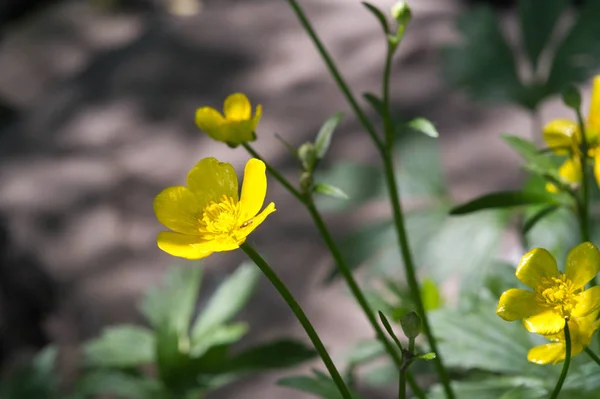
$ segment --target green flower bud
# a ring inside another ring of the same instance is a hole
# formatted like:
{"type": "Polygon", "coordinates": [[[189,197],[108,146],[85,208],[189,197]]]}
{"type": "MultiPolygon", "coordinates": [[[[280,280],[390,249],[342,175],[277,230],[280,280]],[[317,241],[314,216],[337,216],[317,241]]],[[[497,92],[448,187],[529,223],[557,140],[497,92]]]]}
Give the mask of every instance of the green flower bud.
{"type": "Polygon", "coordinates": [[[570,108],[574,109],[576,111],[580,109],[582,100],[581,95],[578,89],[574,86],[570,84],[562,93],[562,99],[565,104],[570,108]]]}
{"type": "Polygon", "coordinates": [[[407,338],[412,339],[416,338],[421,332],[422,326],[422,321],[420,317],[414,312],[408,312],[400,321],[400,323],[404,333],[407,338]]]}
{"type": "Polygon", "coordinates": [[[412,12],[408,4],[404,1],[399,1],[392,6],[391,13],[392,15],[400,26],[405,26],[409,23],[412,18],[412,12]]]}
{"type": "Polygon", "coordinates": [[[308,142],[301,145],[298,150],[298,155],[302,163],[303,169],[308,172],[312,172],[317,161],[317,154],[316,149],[313,143],[308,142]]]}

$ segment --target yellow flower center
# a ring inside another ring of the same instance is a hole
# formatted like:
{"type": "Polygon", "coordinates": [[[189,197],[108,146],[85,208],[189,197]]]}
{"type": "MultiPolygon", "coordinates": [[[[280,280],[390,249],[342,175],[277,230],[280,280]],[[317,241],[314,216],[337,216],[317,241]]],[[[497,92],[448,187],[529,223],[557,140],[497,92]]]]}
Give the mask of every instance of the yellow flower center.
{"type": "Polygon", "coordinates": [[[536,298],[539,304],[546,307],[550,307],[560,312],[565,316],[568,317],[573,309],[578,304],[578,294],[581,289],[575,289],[571,280],[568,279],[565,274],[559,273],[558,277],[542,278],[536,288],[536,298]]]}
{"type": "Polygon", "coordinates": [[[232,236],[240,226],[239,218],[240,214],[240,205],[237,201],[230,197],[223,195],[220,202],[211,201],[204,210],[202,218],[200,221],[199,231],[204,235],[206,240],[211,240],[221,236],[232,236]]]}

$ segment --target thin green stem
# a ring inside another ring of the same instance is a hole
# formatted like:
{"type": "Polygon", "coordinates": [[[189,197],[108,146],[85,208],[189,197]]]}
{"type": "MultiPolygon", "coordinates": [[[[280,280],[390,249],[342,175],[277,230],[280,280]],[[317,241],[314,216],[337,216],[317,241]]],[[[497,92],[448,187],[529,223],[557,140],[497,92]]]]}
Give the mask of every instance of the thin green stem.
{"type": "Polygon", "coordinates": [[[383,144],[376,131],[373,125],[367,117],[357,102],[349,87],[345,81],[326,48],[319,38],[305,14],[302,8],[296,0],[288,0],[299,21],[316,47],[327,67],[343,94],[361,123],[365,128],[376,145],[381,148],[383,144]]]}
{"type": "Polygon", "coordinates": [[[263,160],[257,152],[247,143],[243,143],[242,146],[255,158],[262,160],[265,164],[267,169],[272,176],[281,184],[295,197],[300,201],[304,203],[304,197],[302,193],[298,190],[282,175],[274,168],[263,160]]]}
{"type": "Polygon", "coordinates": [[[406,399],[406,376],[408,372],[408,368],[413,359],[411,358],[414,356],[415,348],[415,338],[409,338],[408,345],[408,349],[403,354],[403,363],[400,369],[399,382],[399,386],[398,395],[399,399],[406,399]],[[406,359],[406,356],[410,356],[410,359],[406,359]]]}
{"type": "Polygon", "coordinates": [[[299,304],[291,293],[275,272],[261,256],[247,243],[243,243],[240,247],[255,264],[260,268],[263,273],[270,281],[284,299],[296,316],[298,320],[303,327],[324,363],[339,391],[344,399],[353,399],[349,390],[327,351],[317,333],[299,304]]]}
{"type": "MultiPolygon", "coordinates": [[[[339,248],[328,228],[320,213],[316,207],[311,196],[305,196],[298,192],[292,192],[293,186],[267,162],[248,144],[244,142],[244,146],[252,156],[263,161],[268,171],[306,207],[326,245],[333,257],[337,267],[345,280],[351,292],[364,313],[375,332],[377,338],[381,343],[397,367],[400,368],[402,364],[402,359],[392,344],[386,337],[363,293],[354,277],[339,248]]],[[[424,392],[420,389],[413,376],[409,374],[407,378],[413,393],[420,398],[425,398],[424,392]]]]}
{"type": "Polygon", "coordinates": [[[600,366],[600,357],[587,347],[584,350],[588,356],[600,366]]]}
{"type": "Polygon", "coordinates": [[[568,324],[566,321],[564,331],[566,351],[565,358],[562,370],[554,390],[551,395],[549,399],[556,399],[561,391],[562,387],[567,375],[570,364],[571,358],[571,339],[568,324]]]}

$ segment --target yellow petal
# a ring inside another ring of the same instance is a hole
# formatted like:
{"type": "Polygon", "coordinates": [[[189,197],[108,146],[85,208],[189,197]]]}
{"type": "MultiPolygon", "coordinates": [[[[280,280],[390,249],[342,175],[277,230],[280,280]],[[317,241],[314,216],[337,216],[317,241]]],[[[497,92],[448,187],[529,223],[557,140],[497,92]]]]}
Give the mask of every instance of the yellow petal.
{"type": "Polygon", "coordinates": [[[164,251],[173,256],[189,259],[200,259],[208,256],[213,252],[207,242],[201,240],[198,236],[194,236],[170,232],[160,232],[157,237],[157,243],[159,248],[164,251]]]}
{"type": "Polygon", "coordinates": [[[265,220],[267,216],[275,211],[275,203],[270,203],[261,213],[257,215],[252,219],[247,222],[246,226],[240,229],[240,234],[237,235],[238,245],[244,242],[246,237],[251,233],[265,220]]]}
{"type": "Polygon", "coordinates": [[[236,121],[251,120],[251,105],[249,100],[244,94],[240,93],[234,93],[226,98],[224,105],[224,110],[225,118],[229,121],[236,121]]]}
{"type": "Polygon", "coordinates": [[[222,115],[216,110],[210,107],[203,107],[196,110],[195,121],[197,126],[215,140],[224,141],[228,138],[224,134],[222,126],[225,121],[222,115]]]}
{"type": "Polygon", "coordinates": [[[256,138],[254,134],[254,123],[252,119],[248,120],[227,122],[224,128],[227,132],[226,134],[227,138],[226,142],[231,145],[236,146],[245,142],[254,141],[256,138]]]}
{"type": "Polygon", "coordinates": [[[575,289],[581,288],[596,276],[600,270],[600,251],[591,242],[584,242],[571,250],[567,257],[565,272],[568,279],[571,280],[575,289]]]}
{"type": "Polygon", "coordinates": [[[594,160],[594,177],[599,188],[600,186],[600,151],[595,151],[594,160]]]}
{"type": "Polygon", "coordinates": [[[262,105],[257,105],[255,114],[253,118],[253,131],[255,131],[262,116],[262,105]]]}
{"type": "Polygon", "coordinates": [[[542,365],[549,364],[555,364],[564,360],[566,350],[565,346],[564,341],[560,341],[562,342],[544,344],[544,345],[537,346],[529,350],[527,357],[528,361],[538,364],[542,365]]]}
{"type": "Polygon", "coordinates": [[[527,330],[531,332],[546,335],[555,334],[564,329],[565,321],[562,315],[558,314],[553,310],[547,310],[543,312],[523,319],[523,323],[527,330]]]}
{"type": "Polygon", "coordinates": [[[187,180],[187,186],[196,196],[203,209],[212,201],[219,202],[223,195],[232,198],[237,202],[238,198],[238,183],[236,173],[232,165],[228,163],[218,161],[217,159],[211,157],[205,158],[198,162],[192,170],[188,173],[187,180]]]}
{"type": "Polygon", "coordinates": [[[593,130],[597,133],[600,133],[600,76],[596,76],[593,81],[592,97],[588,116],[587,125],[593,130]]]}
{"type": "Polygon", "coordinates": [[[554,277],[559,274],[556,261],[553,257],[547,250],[540,248],[535,248],[524,255],[521,259],[516,271],[517,278],[529,287],[534,288],[538,285],[540,279],[554,277]]]}
{"type": "Polygon", "coordinates": [[[559,175],[563,181],[570,183],[574,183],[582,181],[582,169],[579,160],[576,158],[568,158],[561,166],[558,171],[559,175]]]}
{"type": "Polygon", "coordinates": [[[586,290],[577,297],[578,301],[577,305],[571,312],[571,316],[578,318],[583,318],[589,315],[590,313],[597,312],[600,307],[600,286],[595,286],[586,290]]]}
{"type": "Polygon", "coordinates": [[[536,300],[536,294],[530,291],[519,289],[509,289],[501,295],[496,312],[500,317],[507,321],[513,321],[523,319],[543,312],[547,309],[540,306],[536,300]]]}
{"type": "Polygon", "coordinates": [[[160,223],[172,230],[181,233],[193,235],[199,235],[199,220],[201,220],[203,212],[203,206],[199,203],[197,198],[188,188],[181,186],[174,186],[165,189],[155,197],[153,205],[156,216],[160,223]]]}
{"type": "Polygon", "coordinates": [[[543,136],[547,144],[551,148],[558,148],[555,152],[558,154],[569,154],[569,148],[573,148],[577,146],[580,140],[579,135],[580,137],[578,126],[576,122],[570,120],[560,119],[556,119],[546,124],[543,129],[543,136]]]}
{"type": "Polygon", "coordinates": [[[241,212],[240,219],[244,222],[254,217],[259,212],[263,205],[267,189],[266,168],[264,162],[256,158],[252,158],[246,163],[240,201],[241,212]]]}

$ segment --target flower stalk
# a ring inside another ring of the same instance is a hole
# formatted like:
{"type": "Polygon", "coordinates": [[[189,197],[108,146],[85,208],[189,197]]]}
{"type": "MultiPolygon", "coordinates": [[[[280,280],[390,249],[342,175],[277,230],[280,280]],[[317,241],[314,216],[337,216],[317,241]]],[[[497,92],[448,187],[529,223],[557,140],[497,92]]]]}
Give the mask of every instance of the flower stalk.
{"type": "Polygon", "coordinates": [[[600,357],[587,347],[584,350],[589,357],[596,363],[600,366],[600,357]]]}
{"type": "Polygon", "coordinates": [[[246,254],[260,269],[273,285],[291,309],[309,337],[312,343],[325,365],[334,382],[344,399],[353,399],[349,390],[326,349],[317,333],[302,308],[288,289],[276,273],[249,243],[244,243],[239,246],[246,254]]]}
{"type": "Polygon", "coordinates": [[[569,327],[567,322],[565,322],[564,333],[566,351],[566,355],[561,373],[558,380],[554,390],[551,395],[549,399],[554,399],[558,398],[558,396],[561,390],[568,373],[569,368],[571,359],[571,339],[570,334],[569,327]]]}

